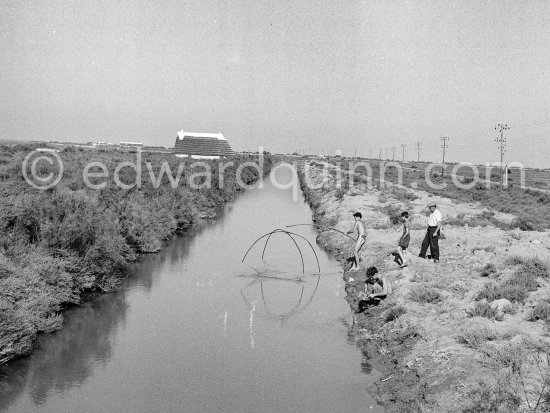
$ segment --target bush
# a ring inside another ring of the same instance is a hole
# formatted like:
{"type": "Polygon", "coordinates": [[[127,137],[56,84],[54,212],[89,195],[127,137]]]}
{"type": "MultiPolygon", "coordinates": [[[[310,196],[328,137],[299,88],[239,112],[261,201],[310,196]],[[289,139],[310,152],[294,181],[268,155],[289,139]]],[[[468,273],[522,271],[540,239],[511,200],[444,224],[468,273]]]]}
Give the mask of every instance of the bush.
{"type": "Polygon", "coordinates": [[[439,291],[434,288],[424,286],[423,284],[419,286],[415,286],[409,293],[409,298],[413,301],[420,303],[436,303],[441,301],[441,295],[439,291]]]}
{"type": "Polygon", "coordinates": [[[550,268],[549,263],[545,261],[536,256],[530,257],[512,256],[506,260],[506,263],[512,266],[519,266],[517,271],[534,277],[549,278],[550,276],[550,268]]]}
{"type": "Polygon", "coordinates": [[[390,223],[393,225],[399,224],[401,221],[401,210],[398,206],[390,204],[382,208],[382,211],[388,215],[390,223]]]}
{"type": "Polygon", "coordinates": [[[480,381],[477,386],[470,390],[467,396],[464,400],[465,407],[462,408],[461,413],[482,413],[487,412],[493,413],[517,411],[521,404],[521,398],[509,390],[501,386],[488,384],[484,381],[480,381]]]}
{"type": "Polygon", "coordinates": [[[538,290],[539,284],[538,278],[548,278],[549,274],[549,267],[547,263],[537,257],[530,257],[526,258],[517,256],[512,256],[505,263],[517,267],[513,274],[501,284],[488,283],[483,288],[476,296],[476,300],[480,300],[485,299],[490,302],[496,299],[505,298],[511,302],[525,303],[530,292],[538,290]]]}
{"type": "Polygon", "coordinates": [[[486,301],[479,301],[475,303],[472,309],[467,310],[468,317],[473,317],[477,316],[491,319],[495,319],[498,314],[498,309],[493,307],[486,301]]]}
{"type": "MultiPolygon", "coordinates": [[[[126,190],[118,187],[108,179],[103,189],[93,190],[85,185],[82,176],[83,166],[93,161],[99,161],[106,165],[110,177],[120,162],[136,162],[136,154],[66,150],[60,153],[64,166],[63,180],[54,188],[47,191],[35,191],[24,180],[21,173],[21,163],[26,154],[34,148],[30,147],[13,147],[5,153],[0,148],[0,176],[2,197],[0,195],[0,363],[29,352],[37,332],[50,332],[60,328],[63,319],[60,311],[67,305],[79,303],[82,292],[93,290],[109,291],[116,287],[125,275],[128,263],[136,259],[136,254],[159,251],[164,241],[188,226],[201,215],[210,216],[215,207],[233,198],[239,189],[235,172],[244,162],[256,162],[257,158],[245,156],[232,157],[233,166],[225,168],[223,187],[219,184],[219,164],[215,161],[207,161],[213,173],[212,188],[197,189],[190,186],[187,178],[194,171],[172,155],[152,154],[142,157],[142,162],[151,161],[153,178],[146,164],[142,164],[142,186],[126,190]],[[160,176],[160,165],[166,161],[173,173],[182,167],[182,175],[177,188],[173,188],[167,175],[160,176]]],[[[259,178],[258,170],[247,166],[240,175],[244,183],[250,184],[259,178]]],[[[138,179],[133,168],[123,168],[120,174],[121,182],[132,184],[138,179]]],[[[269,172],[272,162],[268,156],[264,161],[264,172],[269,172]]],[[[40,173],[46,174],[52,172],[44,162],[40,167],[40,173]]]]}
{"type": "Polygon", "coordinates": [[[481,276],[483,277],[487,277],[492,276],[492,275],[497,273],[497,270],[494,264],[492,263],[487,263],[482,269],[480,273],[481,276]]]}
{"type": "Polygon", "coordinates": [[[515,284],[497,285],[494,283],[488,283],[484,285],[482,290],[477,293],[476,300],[481,300],[486,299],[489,303],[497,299],[505,298],[511,302],[517,302],[524,303],[528,296],[528,292],[522,286],[515,284]]]}
{"type": "Polygon", "coordinates": [[[477,349],[487,341],[492,341],[498,339],[497,333],[493,330],[486,327],[480,327],[476,328],[468,329],[460,331],[457,337],[458,342],[467,346],[471,348],[477,349]]]}
{"type": "Polygon", "coordinates": [[[516,217],[512,222],[513,227],[518,228],[523,231],[539,231],[544,230],[542,226],[537,224],[528,218],[526,217],[516,217]]]}
{"type": "Polygon", "coordinates": [[[543,301],[538,303],[535,307],[531,316],[528,321],[544,320],[546,323],[550,323],[550,302],[548,301],[543,301]]]}
{"type": "Polygon", "coordinates": [[[406,313],[406,309],[403,307],[399,305],[398,305],[391,308],[384,314],[384,318],[386,322],[390,322],[398,318],[402,315],[406,313]]]}

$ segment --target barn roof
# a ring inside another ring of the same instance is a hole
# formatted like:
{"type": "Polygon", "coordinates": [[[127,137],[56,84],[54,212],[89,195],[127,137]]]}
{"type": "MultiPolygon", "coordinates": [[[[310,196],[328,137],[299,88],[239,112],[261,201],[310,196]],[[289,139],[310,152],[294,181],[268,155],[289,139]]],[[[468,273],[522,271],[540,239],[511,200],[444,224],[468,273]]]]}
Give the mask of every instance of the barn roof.
{"type": "Polygon", "coordinates": [[[174,154],[206,156],[225,156],[232,155],[234,152],[224,136],[220,133],[216,134],[188,132],[180,131],[176,139],[174,150],[174,154]]]}

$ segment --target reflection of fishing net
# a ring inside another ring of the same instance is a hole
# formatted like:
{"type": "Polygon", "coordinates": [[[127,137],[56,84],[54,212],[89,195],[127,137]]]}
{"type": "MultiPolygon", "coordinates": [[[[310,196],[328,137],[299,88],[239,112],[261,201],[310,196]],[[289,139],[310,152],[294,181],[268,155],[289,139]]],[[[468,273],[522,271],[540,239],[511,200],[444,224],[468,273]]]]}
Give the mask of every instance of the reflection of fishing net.
{"type": "Polygon", "coordinates": [[[298,283],[283,279],[275,280],[265,279],[261,278],[241,289],[241,296],[249,308],[253,308],[253,301],[250,300],[247,295],[252,294],[250,291],[253,286],[260,285],[260,296],[266,314],[269,318],[284,321],[302,312],[307,309],[313,300],[319,286],[321,276],[317,274],[317,279],[311,293],[306,293],[306,284],[302,282],[298,283]],[[287,297],[286,303],[287,305],[287,310],[276,310],[271,307],[273,305],[280,307],[282,303],[277,299],[267,299],[267,290],[264,285],[271,284],[272,293],[280,292],[274,296],[281,298],[287,297]],[[291,290],[287,288],[286,290],[281,288],[282,285],[291,286],[294,291],[293,297],[288,294],[291,290]],[[296,300],[294,304],[290,304],[292,300],[296,300]]]}
{"type": "Polygon", "coordinates": [[[254,242],[249,248],[243,256],[242,261],[244,263],[250,251],[261,241],[265,238],[265,244],[264,242],[261,255],[261,259],[264,260],[266,250],[273,235],[278,234],[284,235],[288,237],[288,240],[292,242],[299,254],[301,262],[302,268],[302,273],[305,274],[305,268],[304,255],[297,241],[298,238],[304,240],[309,246],[315,257],[318,272],[321,272],[319,261],[317,255],[313,246],[306,238],[296,233],[277,228],[270,232],[263,235],[254,241],[254,242]]]}

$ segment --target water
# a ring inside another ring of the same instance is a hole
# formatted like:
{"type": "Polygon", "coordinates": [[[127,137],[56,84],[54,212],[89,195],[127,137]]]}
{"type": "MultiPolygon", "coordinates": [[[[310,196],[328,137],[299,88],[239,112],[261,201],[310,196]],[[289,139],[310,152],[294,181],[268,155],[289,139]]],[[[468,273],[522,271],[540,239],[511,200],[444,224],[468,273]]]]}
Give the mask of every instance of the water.
{"type": "MultiPolygon", "coordinates": [[[[302,271],[300,256],[292,241],[284,234],[274,234],[266,250],[267,271],[258,277],[256,271],[240,262],[245,251],[258,236],[289,224],[311,222],[310,211],[302,199],[293,202],[292,190],[277,189],[266,178],[263,189],[251,189],[223,209],[220,218],[195,228],[172,242],[159,254],[145,257],[120,291],[99,297],[65,313],[65,325],[59,333],[40,338],[38,350],[30,357],[13,362],[0,370],[0,410],[11,412],[260,412],[333,412],[381,411],[366,392],[374,379],[360,351],[346,335],[352,318],[345,297],[339,265],[315,245],[315,230],[310,227],[291,228],[311,241],[319,258],[322,276],[311,275],[317,270],[314,255],[303,240],[296,240],[303,253],[306,274],[301,280],[296,278],[302,271]]],[[[246,259],[255,268],[263,265],[260,259],[262,246],[258,245],[246,259]]],[[[288,168],[280,168],[276,174],[280,183],[289,178],[288,168]]]]}

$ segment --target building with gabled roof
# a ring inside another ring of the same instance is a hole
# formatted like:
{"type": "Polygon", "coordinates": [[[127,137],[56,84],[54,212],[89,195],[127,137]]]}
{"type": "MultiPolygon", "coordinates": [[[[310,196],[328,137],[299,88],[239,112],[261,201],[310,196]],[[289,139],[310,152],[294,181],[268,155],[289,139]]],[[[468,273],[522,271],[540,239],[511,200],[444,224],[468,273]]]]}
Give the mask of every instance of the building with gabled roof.
{"type": "Polygon", "coordinates": [[[182,130],[177,133],[174,149],[175,156],[186,157],[188,156],[194,159],[216,159],[234,154],[234,152],[226,139],[221,132],[216,134],[208,133],[186,132],[182,130]]]}

